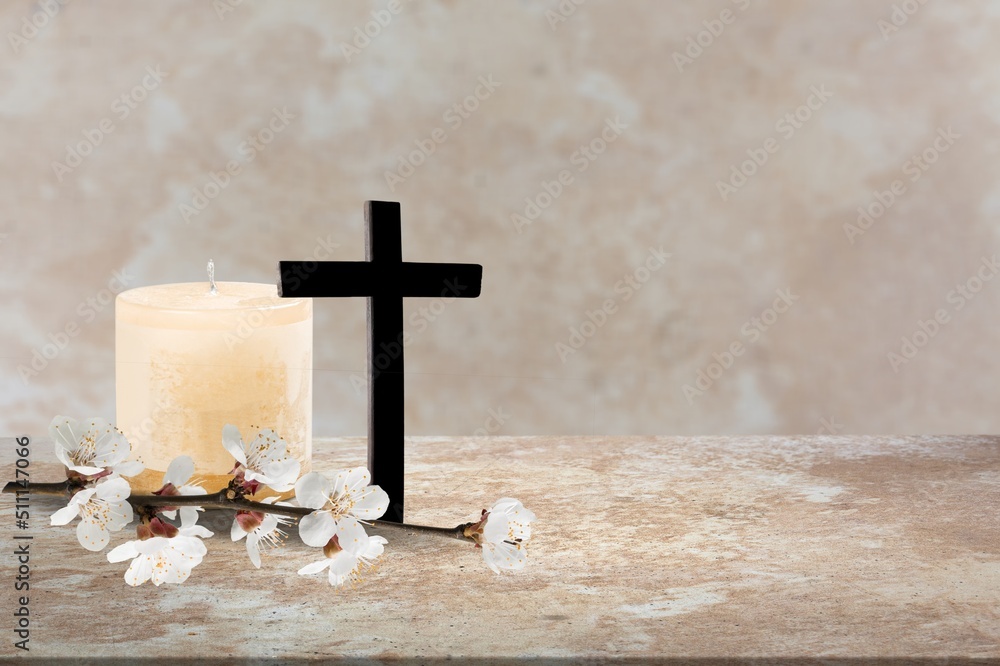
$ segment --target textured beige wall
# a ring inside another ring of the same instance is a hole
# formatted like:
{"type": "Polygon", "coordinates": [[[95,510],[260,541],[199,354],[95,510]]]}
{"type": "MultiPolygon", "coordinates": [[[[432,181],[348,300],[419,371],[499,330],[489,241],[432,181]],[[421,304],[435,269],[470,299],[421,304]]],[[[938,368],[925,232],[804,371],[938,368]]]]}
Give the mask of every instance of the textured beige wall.
{"type": "MultiPolygon", "coordinates": [[[[205,260],[215,258],[219,280],[273,281],[275,261],[322,255],[348,260],[363,259],[362,203],[368,198],[402,202],[405,259],[478,262],[486,266],[483,296],[475,301],[407,303],[415,340],[407,350],[408,432],[459,434],[490,428],[505,434],[622,433],[996,432],[1000,427],[995,401],[1000,284],[989,264],[1000,240],[1000,3],[978,0],[906,2],[754,0],[695,2],[583,1],[556,2],[404,1],[367,44],[352,41],[388,2],[77,0],[65,4],[11,0],[0,6],[0,146],[0,256],[4,310],[0,432],[40,433],[55,413],[114,416],[113,310],[105,304],[121,272],[129,286],[203,279],[205,260]],[[196,214],[184,208],[232,160],[241,171],[196,214]],[[402,182],[385,176],[432,135],[443,142],[402,182]],[[608,301],[611,313],[572,354],[557,347],[608,301]],[[51,361],[31,358],[69,325],[75,333],[51,361]],[[859,206],[876,206],[895,183],[886,212],[856,228],[859,206]],[[511,218],[538,196],[546,206],[530,223],[511,218]],[[710,365],[735,342],[742,352],[726,370],[710,365]],[[610,140],[592,162],[577,151],[603,135],[610,140]],[[244,141],[270,125],[279,130],[259,149],[244,141]],[[778,290],[789,290],[794,304],[770,313],[778,290]],[[464,118],[449,110],[478,92],[464,118]],[[562,190],[549,204],[542,182],[559,183],[562,190]],[[716,376],[694,395],[700,370],[716,376]],[[84,143],[79,164],[67,149],[84,143]],[[904,350],[903,336],[923,345],[904,350]]],[[[363,434],[365,397],[351,385],[365,360],[364,302],[330,300],[316,304],[316,434],[363,434]]]]}

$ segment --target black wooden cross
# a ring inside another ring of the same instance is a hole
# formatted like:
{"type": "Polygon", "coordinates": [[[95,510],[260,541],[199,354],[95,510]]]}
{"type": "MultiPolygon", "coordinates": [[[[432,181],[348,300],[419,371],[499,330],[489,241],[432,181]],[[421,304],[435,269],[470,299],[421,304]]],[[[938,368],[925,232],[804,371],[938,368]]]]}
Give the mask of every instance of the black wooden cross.
{"type": "Polygon", "coordinates": [[[281,297],[367,297],[369,418],[368,423],[368,464],[373,483],[382,487],[390,497],[391,507],[383,519],[403,523],[404,489],[404,360],[403,297],[441,297],[476,298],[481,294],[482,265],[403,262],[401,254],[401,218],[399,202],[368,201],[365,205],[366,233],[366,262],[350,262],[280,261],[278,292],[281,297]]]}

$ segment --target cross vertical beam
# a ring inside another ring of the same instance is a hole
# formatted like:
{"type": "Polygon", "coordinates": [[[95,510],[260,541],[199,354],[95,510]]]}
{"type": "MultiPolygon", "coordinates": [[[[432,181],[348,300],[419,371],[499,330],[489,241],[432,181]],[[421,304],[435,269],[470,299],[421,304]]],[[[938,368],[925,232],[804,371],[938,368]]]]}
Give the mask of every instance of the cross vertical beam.
{"type": "MultiPolygon", "coordinates": [[[[381,486],[392,498],[385,519],[403,523],[404,468],[405,450],[404,429],[405,399],[404,376],[404,353],[401,337],[403,329],[403,297],[399,295],[374,295],[367,298],[368,339],[367,344],[368,366],[369,429],[368,468],[372,475],[372,483],[381,486]],[[398,348],[398,354],[385,353],[386,348],[394,351],[398,348]]],[[[388,283],[402,262],[401,245],[401,216],[399,202],[367,201],[365,207],[366,237],[366,258],[376,273],[388,283]]]]}

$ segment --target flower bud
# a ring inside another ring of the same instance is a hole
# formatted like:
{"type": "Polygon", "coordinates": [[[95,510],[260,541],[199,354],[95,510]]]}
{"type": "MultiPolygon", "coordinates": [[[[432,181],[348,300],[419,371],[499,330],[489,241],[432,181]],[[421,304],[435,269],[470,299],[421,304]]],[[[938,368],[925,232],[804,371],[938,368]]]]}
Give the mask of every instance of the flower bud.
{"type": "Polygon", "coordinates": [[[337,535],[334,535],[330,540],[323,548],[324,555],[328,558],[333,558],[340,552],[343,550],[339,543],[339,539],[337,535]]]}
{"type": "Polygon", "coordinates": [[[475,542],[478,547],[484,542],[484,530],[489,516],[489,512],[485,508],[482,512],[481,518],[478,522],[468,524],[463,531],[463,536],[475,542]]]}
{"type": "Polygon", "coordinates": [[[149,528],[153,535],[162,537],[171,538],[178,534],[178,528],[171,524],[164,522],[159,517],[154,517],[149,524],[149,528]]]}
{"type": "Polygon", "coordinates": [[[153,492],[152,494],[160,496],[175,496],[181,494],[177,488],[171,483],[166,483],[162,488],[158,490],[153,492]]]}
{"type": "Polygon", "coordinates": [[[265,515],[261,512],[252,511],[239,511],[236,513],[235,520],[243,531],[248,533],[258,528],[262,523],[265,515]]]}

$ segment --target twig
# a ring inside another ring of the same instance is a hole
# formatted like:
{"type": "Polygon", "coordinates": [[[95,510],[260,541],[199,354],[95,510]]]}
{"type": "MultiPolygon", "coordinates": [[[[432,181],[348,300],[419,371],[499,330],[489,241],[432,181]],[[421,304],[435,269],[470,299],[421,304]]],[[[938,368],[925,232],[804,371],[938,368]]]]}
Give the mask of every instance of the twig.
{"type": "MultiPolygon", "coordinates": [[[[207,509],[218,509],[238,511],[252,511],[300,518],[314,512],[310,508],[258,502],[245,499],[228,487],[215,493],[200,495],[131,495],[126,500],[134,507],[172,507],[195,506],[207,509]]],[[[48,483],[30,483],[8,482],[4,487],[2,492],[7,494],[22,493],[71,497],[79,487],[68,481],[48,483]]],[[[399,523],[388,521],[372,520],[363,522],[377,528],[403,529],[441,535],[466,541],[463,530],[472,523],[464,523],[453,528],[449,528],[399,523]]]]}

